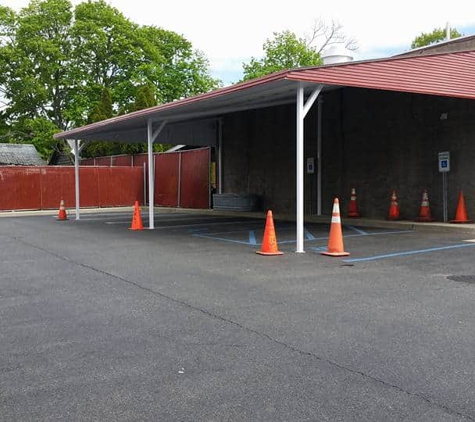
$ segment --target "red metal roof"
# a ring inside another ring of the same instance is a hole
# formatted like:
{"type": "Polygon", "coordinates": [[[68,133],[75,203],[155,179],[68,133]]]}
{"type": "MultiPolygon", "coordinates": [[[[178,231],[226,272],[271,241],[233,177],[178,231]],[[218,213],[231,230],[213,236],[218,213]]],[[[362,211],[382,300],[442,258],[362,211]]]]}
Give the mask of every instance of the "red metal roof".
{"type": "Polygon", "coordinates": [[[216,117],[240,110],[263,107],[295,101],[297,83],[304,83],[308,91],[315,85],[324,85],[324,90],[336,87],[352,87],[464,98],[475,99],[475,50],[466,52],[448,53],[427,56],[405,57],[396,57],[307,68],[287,70],[192,97],[157,106],[57,134],[55,138],[66,139],[93,139],[143,141],[146,137],[146,121],[150,118],[155,121],[182,122],[203,118],[216,117]]]}
{"type": "Polygon", "coordinates": [[[303,69],[290,72],[286,77],[293,80],[306,81],[322,84],[331,84],[365,88],[425,94],[433,95],[475,99],[475,51],[413,57],[397,58],[347,64],[335,66],[303,69]]]}

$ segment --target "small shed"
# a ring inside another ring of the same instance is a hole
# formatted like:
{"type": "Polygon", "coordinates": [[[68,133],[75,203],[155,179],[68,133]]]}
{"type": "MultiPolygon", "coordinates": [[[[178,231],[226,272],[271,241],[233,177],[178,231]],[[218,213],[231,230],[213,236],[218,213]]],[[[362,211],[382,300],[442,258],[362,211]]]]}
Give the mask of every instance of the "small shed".
{"type": "Polygon", "coordinates": [[[7,165],[30,166],[43,166],[47,163],[41,158],[33,144],[20,144],[0,143],[0,165],[7,165]]]}

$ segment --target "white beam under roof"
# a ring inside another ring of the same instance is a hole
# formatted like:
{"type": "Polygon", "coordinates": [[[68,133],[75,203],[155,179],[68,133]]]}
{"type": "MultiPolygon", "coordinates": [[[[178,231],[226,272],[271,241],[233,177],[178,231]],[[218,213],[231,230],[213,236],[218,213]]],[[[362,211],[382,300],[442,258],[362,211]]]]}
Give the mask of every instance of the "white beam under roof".
{"type": "MultiPolygon", "coordinates": [[[[167,120],[167,130],[161,135],[170,138],[162,143],[183,144],[191,145],[191,143],[167,134],[179,129],[181,131],[186,126],[194,127],[198,124],[202,124],[203,120],[214,121],[226,114],[249,110],[295,103],[295,88],[300,83],[306,88],[314,86],[313,82],[299,82],[292,80],[281,79],[243,89],[231,88],[235,89],[223,96],[213,92],[205,94],[202,100],[199,96],[166,104],[120,116],[55,135],[59,139],[67,138],[71,139],[92,140],[116,142],[143,142],[147,137],[147,122],[149,118],[158,121],[167,120]]],[[[326,91],[332,87],[325,86],[326,91]]],[[[159,138],[158,142],[162,142],[159,138]]]]}

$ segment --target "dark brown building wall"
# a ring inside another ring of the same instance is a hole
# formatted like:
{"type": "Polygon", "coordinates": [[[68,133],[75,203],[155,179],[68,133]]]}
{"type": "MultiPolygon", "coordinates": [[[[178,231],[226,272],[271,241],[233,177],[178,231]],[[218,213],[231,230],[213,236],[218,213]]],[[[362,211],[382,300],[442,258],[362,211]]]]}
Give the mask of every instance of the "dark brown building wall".
{"type": "MultiPolygon", "coordinates": [[[[460,189],[464,190],[469,214],[475,215],[475,101],[361,89],[346,88],[323,94],[323,125],[322,169],[323,181],[323,214],[330,214],[334,196],[340,198],[342,213],[346,214],[351,188],[356,187],[360,207],[364,217],[385,218],[389,208],[389,200],[392,188],[398,192],[402,218],[413,219],[418,215],[423,190],[428,189],[432,212],[436,219],[442,219],[442,177],[438,170],[437,152],[450,151],[452,169],[448,176],[449,186],[449,218],[453,218],[460,189]]],[[[243,193],[255,193],[262,196],[264,208],[282,212],[295,212],[295,104],[239,113],[224,117],[223,143],[224,192],[243,193]]],[[[305,120],[305,159],[317,156],[317,106],[315,103],[305,120]]],[[[316,174],[305,174],[305,205],[307,214],[316,214],[316,174]]]]}

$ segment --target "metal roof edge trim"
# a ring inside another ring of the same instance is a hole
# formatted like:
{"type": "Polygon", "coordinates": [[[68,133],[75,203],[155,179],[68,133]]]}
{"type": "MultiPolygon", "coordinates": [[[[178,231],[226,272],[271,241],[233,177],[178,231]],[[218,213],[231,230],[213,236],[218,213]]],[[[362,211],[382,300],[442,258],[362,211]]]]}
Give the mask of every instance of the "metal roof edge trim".
{"type": "Polygon", "coordinates": [[[58,133],[54,135],[54,139],[67,139],[69,135],[73,135],[86,130],[94,130],[114,123],[125,122],[137,117],[146,117],[157,112],[180,106],[185,105],[220,96],[256,86],[279,80],[284,80],[286,75],[292,70],[283,70],[262,77],[242,82],[218,89],[186,98],[162,104],[152,107],[101,121],[58,133]]]}
{"type": "Polygon", "coordinates": [[[222,96],[254,87],[281,80],[285,80],[299,82],[305,82],[335,85],[335,83],[327,83],[323,80],[310,79],[304,74],[310,70],[326,69],[357,66],[369,63],[389,63],[405,61],[423,62],[429,58],[432,60],[437,57],[460,56],[474,56],[475,50],[468,50],[470,51],[440,53],[428,56],[404,56],[400,57],[396,56],[385,58],[356,61],[347,62],[322,66],[318,66],[288,69],[273,73],[262,77],[239,83],[190,97],[174,101],[120,116],[115,117],[105,120],[58,133],[54,135],[54,139],[68,139],[68,137],[83,133],[100,129],[116,123],[126,122],[138,117],[149,117],[158,112],[222,96]]]}

